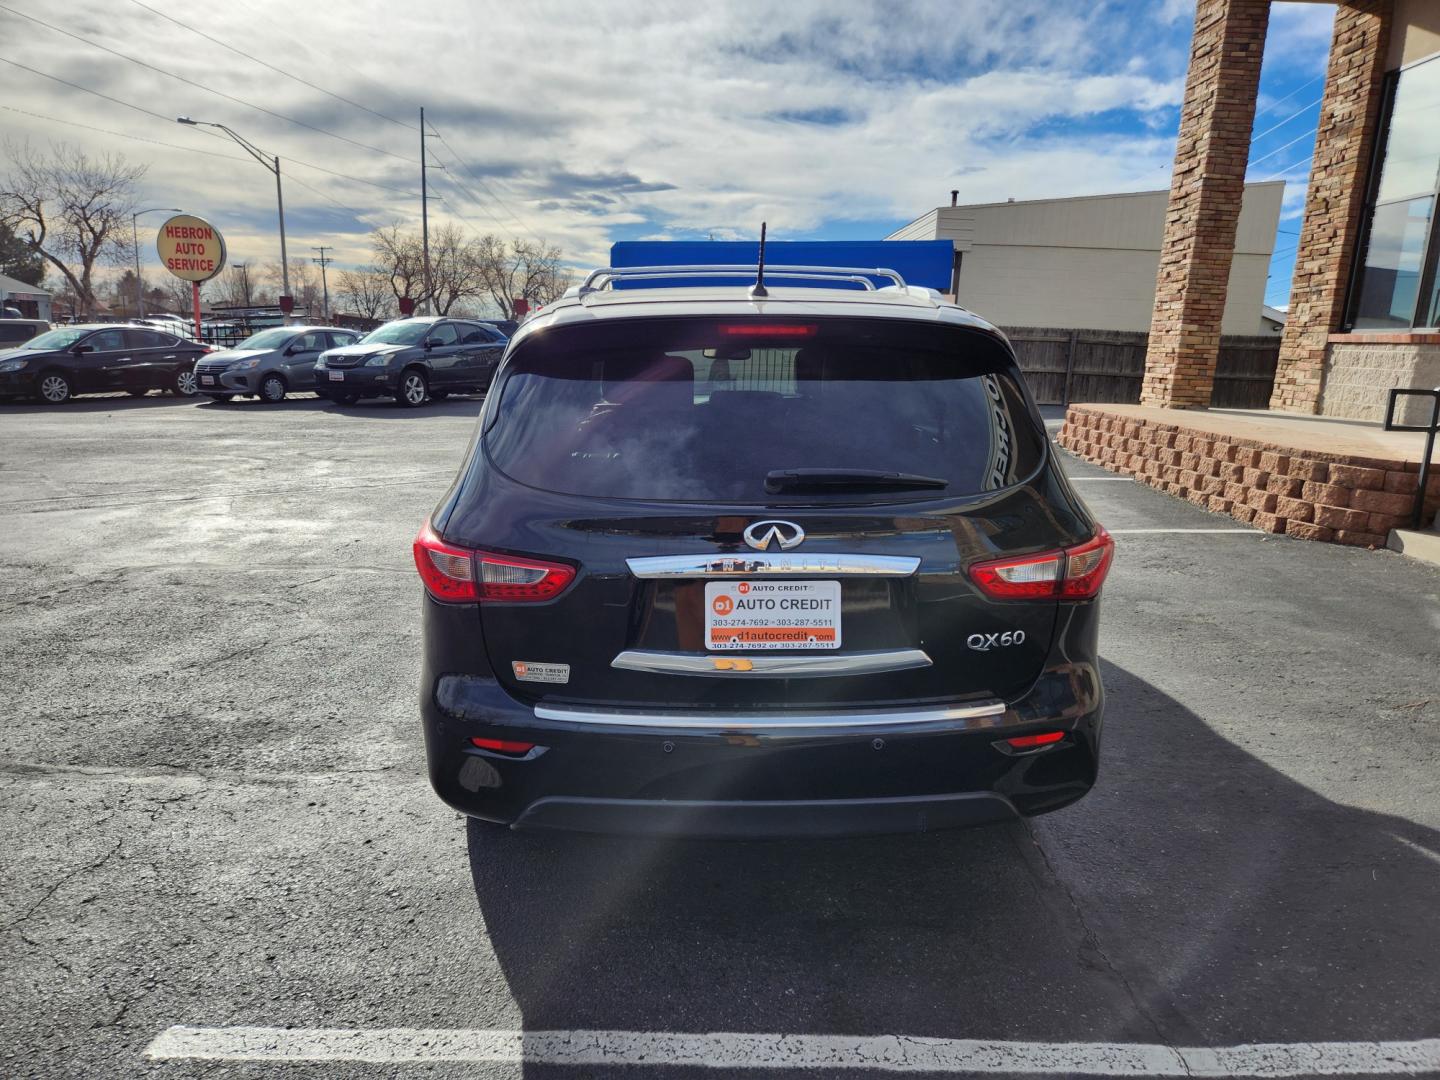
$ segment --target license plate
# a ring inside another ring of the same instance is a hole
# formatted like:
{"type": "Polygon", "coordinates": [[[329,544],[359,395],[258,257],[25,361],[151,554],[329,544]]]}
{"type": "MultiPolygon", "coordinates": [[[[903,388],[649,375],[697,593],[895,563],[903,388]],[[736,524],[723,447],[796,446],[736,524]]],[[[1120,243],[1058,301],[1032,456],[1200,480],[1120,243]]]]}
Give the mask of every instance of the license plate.
{"type": "Polygon", "coordinates": [[[329,381],[335,381],[333,382],[343,381],[344,377],[344,373],[341,371],[330,370],[328,374],[329,381]]]}
{"type": "Polygon", "coordinates": [[[201,385],[213,385],[215,382],[215,377],[206,375],[201,377],[201,385]]]}
{"type": "Polygon", "coordinates": [[[707,649],[717,651],[772,650],[786,649],[805,650],[838,649],[841,644],[841,590],[839,581],[804,581],[742,580],[706,582],[705,594],[705,636],[707,649]]]}

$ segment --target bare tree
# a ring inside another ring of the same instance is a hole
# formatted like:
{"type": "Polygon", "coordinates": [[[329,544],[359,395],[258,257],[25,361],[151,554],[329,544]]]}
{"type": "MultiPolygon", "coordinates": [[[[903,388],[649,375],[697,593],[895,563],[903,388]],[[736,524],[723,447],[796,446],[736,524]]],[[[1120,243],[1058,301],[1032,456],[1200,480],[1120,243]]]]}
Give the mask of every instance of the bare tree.
{"type": "Polygon", "coordinates": [[[412,297],[419,304],[426,300],[423,246],[420,237],[405,231],[397,224],[375,230],[371,238],[375,261],[373,270],[387,278],[392,292],[397,301],[405,297],[412,297]]]}
{"type": "Polygon", "coordinates": [[[537,242],[512,239],[508,244],[496,236],[485,236],[478,243],[484,288],[496,308],[506,317],[512,316],[515,300],[527,300],[533,308],[544,305],[562,296],[571,283],[571,274],[561,263],[562,254],[558,248],[544,246],[537,242]]]}
{"type": "Polygon", "coordinates": [[[458,314],[457,305],[464,306],[467,301],[483,298],[485,291],[484,252],[481,241],[467,239],[453,223],[444,223],[431,232],[431,269],[432,299],[436,313],[441,315],[458,314]]]}
{"type": "MultiPolygon", "coordinates": [[[[289,262],[289,279],[290,293],[294,298],[296,311],[303,311],[309,316],[315,315],[321,308],[321,283],[317,269],[309,260],[292,258],[289,262]]],[[[263,277],[276,291],[277,297],[284,286],[284,278],[279,260],[264,264],[263,277]]]]}
{"type": "Polygon", "coordinates": [[[125,260],[130,254],[129,217],[134,207],[135,189],[147,166],[130,164],[121,154],[93,158],[77,148],[61,143],[52,144],[48,152],[7,141],[3,149],[12,166],[0,180],[0,222],[9,227],[31,249],[63,275],[84,314],[93,314],[96,304],[94,270],[101,259],[125,260]]]}
{"type": "Polygon", "coordinates": [[[338,295],[342,303],[364,318],[371,320],[388,318],[394,310],[395,300],[391,293],[389,281],[384,274],[368,270],[344,270],[338,274],[338,295]]]}

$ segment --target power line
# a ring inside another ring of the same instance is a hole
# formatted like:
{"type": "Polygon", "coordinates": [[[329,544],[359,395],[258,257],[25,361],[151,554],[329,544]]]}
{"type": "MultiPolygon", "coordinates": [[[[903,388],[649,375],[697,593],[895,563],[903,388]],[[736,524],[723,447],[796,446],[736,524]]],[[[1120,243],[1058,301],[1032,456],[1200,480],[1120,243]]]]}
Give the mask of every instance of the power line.
{"type": "Polygon", "coordinates": [[[285,115],[226,93],[126,54],[0,3],[0,9],[142,67],[224,99],[287,122],[367,150],[405,161],[411,160],[391,152],[285,115]]]}
{"type": "Polygon", "coordinates": [[[1252,136],[1251,140],[1252,144],[1260,139],[1292,121],[1323,101],[1323,96],[1309,103],[1263,132],[1252,136]]]}
{"type": "Polygon", "coordinates": [[[7,105],[0,104],[0,108],[49,122],[62,124],[139,142],[235,161],[245,161],[237,155],[227,154],[150,139],[121,132],[37,113],[7,105]]]}
{"type": "MultiPolygon", "coordinates": [[[[103,99],[169,124],[174,122],[172,118],[81,85],[49,74],[0,56],[0,61],[40,76],[103,99]]],[[[414,193],[405,189],[340,172],[301,159],[286,157],[287,163],[299,165],[346,180],[413,197],[414,193]]],[[[145,138],[100,128],[92,129],[121,137],[187,151],[221,157],[231,160],[245,160],[234,156],[145,138]]],[[[71,121],[48,117],[41,117],[80,127],[93,127],[71,121]]],[[[205,135],[214,135],[212,131],[204,130],[205,135]]],[[[11,111],[24,112],[6,105],[11,111]]],[[[41,114],[29,113],[39,118],[41,114]]]]}
{"type": "Polygon", "coordinates": [[[1296,138],[1291,140],[1282,146],[1248,162],[1246,167],[1247,171],[1258,163],[1276,155],[1282,152],[1292,146],[1308,138],[1312,140],[1315,136],[1315,132],[1311,131],[1306,131],[1296,138]]]}
{"type": "Polygon", "coordinates": [[[346,104],[397,125],[412,130],[418,130],[416,126],[397,119],[309,81],[240,49],[139,0],[131,0],[132,3],[176,25],[279,74],[346,104]]]}
{"type": "Polygon", "coordinates": [[[450,152],[467,176],[479,183],[522,230],[528,232],[535,241],[544,247],[544,241],[530,229],[515,211],[505,203],[493,189],[487,184],[483,178],[475,175],[457,152],[431,122],[430,126],[439,140],[450,152]]]}
{"type": "Polygon", "coordinates": [[[1286,95],[1257,113],[1257,117],[1265,115],[1273,111],[1293,97],[1324,79],[1326,75],[1322,74],[1296,88],[1286,95]]]}

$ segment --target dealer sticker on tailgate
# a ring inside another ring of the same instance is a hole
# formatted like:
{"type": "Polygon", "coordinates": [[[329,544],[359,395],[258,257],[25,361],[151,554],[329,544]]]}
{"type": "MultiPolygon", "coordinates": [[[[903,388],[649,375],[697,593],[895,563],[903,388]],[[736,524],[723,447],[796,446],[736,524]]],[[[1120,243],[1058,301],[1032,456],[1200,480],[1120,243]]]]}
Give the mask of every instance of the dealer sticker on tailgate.
{"type": "Polygon", "coordinates": [[[841,643],[841,593],[839,581],[743,581],[707,581],[705,592],[706,645],[709,650],[838,649],[841,643]]]}

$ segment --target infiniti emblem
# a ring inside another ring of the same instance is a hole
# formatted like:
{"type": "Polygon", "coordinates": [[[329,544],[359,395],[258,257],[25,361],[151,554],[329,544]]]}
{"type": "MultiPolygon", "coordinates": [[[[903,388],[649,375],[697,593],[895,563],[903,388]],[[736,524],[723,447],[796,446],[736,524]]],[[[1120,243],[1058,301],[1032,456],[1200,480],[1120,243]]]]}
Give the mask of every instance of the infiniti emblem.
{"type": "Polygon", "coordinates": [[[743,537],[746,543],[756,550],[765,551],[771,546],[772,542],[777,543],[780,549],[788,550],[797,546],[805,539],[804,530],[798,525],[788,521],[778,520],[766,520],[753,523],[743,531],[743,537]]]}

